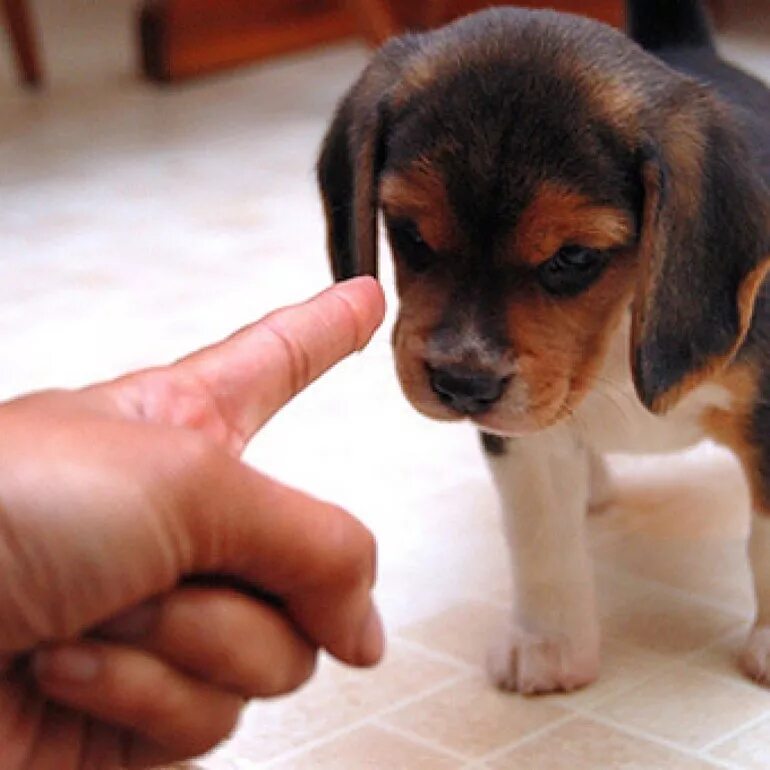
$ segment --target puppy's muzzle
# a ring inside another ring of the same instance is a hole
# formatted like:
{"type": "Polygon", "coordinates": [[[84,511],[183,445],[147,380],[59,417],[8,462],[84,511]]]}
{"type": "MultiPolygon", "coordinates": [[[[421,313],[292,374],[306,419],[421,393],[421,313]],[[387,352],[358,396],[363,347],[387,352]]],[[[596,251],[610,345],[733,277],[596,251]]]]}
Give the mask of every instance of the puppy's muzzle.
{"type": "Polygon", "coordinates": [[[501,397],[510,378],[498,376],[494,373],[457,367],[435,368],[428,366],[429,379],[431,387],[442,403],[460,414],[475,415],[488,411],[501,397]]]}

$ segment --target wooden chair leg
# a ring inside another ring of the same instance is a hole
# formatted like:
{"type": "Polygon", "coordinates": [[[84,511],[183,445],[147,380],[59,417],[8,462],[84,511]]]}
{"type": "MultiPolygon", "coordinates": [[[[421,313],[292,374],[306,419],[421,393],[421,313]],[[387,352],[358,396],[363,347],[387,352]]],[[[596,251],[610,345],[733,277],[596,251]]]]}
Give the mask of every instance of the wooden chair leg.
{"type": "Polygon", "coordinates": [[[358,17],[361,25],[367,37],[373,42],[378,44],[395,35],[400,34],[403,30],[392,7],[392,3],[387,0],[349,0],[358,17]]]}
{"type": "Polygon", "coordinates": [[[2,8],[10,34],[10,37],[19,66],[23,81],[30,86],[39,86],[42,80],[42,74],[32,22],[26,4],[26,0],[2,0],[2,8]]]}

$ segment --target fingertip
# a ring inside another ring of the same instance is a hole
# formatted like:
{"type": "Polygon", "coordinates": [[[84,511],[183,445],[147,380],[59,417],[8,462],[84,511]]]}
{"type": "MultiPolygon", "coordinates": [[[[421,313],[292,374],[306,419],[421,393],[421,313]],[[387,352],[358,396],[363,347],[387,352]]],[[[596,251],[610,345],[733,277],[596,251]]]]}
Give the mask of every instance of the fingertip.
{"type": "Polygon", "coordinates": [[[337,286],[342,287],[356,288],[370,293],[374,296],[380,297],[384,303],[384,293],[380,282],[372,276],[368,275],[363,275],[347,279],[338,283],[337,286]]]}
{"type": "Polygon", "coordinates": [[[386,643],[384,628],[381,617],[376,607],[372,605],[363,625],[359,643],[357,665],[361,667],[373,667],[381,661],[385,653],[386,643]]]}
{"type": "Polygon", "coordinates": [[[361,319],[365,325],[364,333],[359,341],[358,350],[363,349],[369,342],[374,333],[383,321],[386,310],[386,300],[381,284],[371,276],[360,276],[345,281],[335,285],[332,290],[347,301],[357,318],[361,319]]]}

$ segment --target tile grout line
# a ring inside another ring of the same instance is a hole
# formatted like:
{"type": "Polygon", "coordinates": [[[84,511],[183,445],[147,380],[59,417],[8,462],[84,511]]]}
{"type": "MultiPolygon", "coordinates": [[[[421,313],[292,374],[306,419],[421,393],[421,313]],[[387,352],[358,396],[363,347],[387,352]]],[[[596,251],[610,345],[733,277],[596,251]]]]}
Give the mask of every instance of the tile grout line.
{"type": "MultiPolygon", "coordinates": [[[[602,632],[602,638],[622,643],[634,650],[661,658],[660,670],[641,680],[637,684],[645,682],[678,663],[695,666],[701,672],[707,673],[724,681],[729,681],[753,689],[752,685],[736,670],[736,678],[700,667],[695,661],[698,656],[714,648],[736,634],[735,628],[721,632],[715,637],[696,648],[683,653],[677,653],[667,656],[655,651],[649,650],[623,637],[617,636],[607,632],[602,632]]],[[[676,597],[682,599],[686,597],[692,598],[698,603],[712,609],[716,609],[727,613],[726,608],[685,591],[661,584],[651,580],[634,576],[634,579],[654,584],[663,589],[680,595],[676,597]]],[[[473,598],[483,603],[499,607],[504,604],[496,600],[478,596],[473,598]]],[[[730,611],[736,619],[740,617],[741,623],[749,620],[730,611]]],[[[624,688],[616,694],[628,691],[624,688]]],[[[603,618],[599,618],[600,626],[603,618]]],[[[637,685],[630,685],[630,689],[637,685]]]]}
{"type": "MultiPolygon", "coordinates": [[[[459,761],[471,763],[493,761],[499,757],[580,716],[595,720],[626,733],[663,746],[688,756],[709,761],[728,770],[741,770],[736,766],[706,754],[711,748],[766,719],[768,714],[764,713],[707,745],[703,750],[697,751],[618,723],[592,712],[590,708],[638,687],[679,665],[693,665],[693,660],[708,650],[715,647],[736,633],[733,628],[697,648],[664,663],[653,673],[622,689],[597,700],[587,707],[573,706],[568,703],[561,705],[567,712],[563,717],[475,760],[464,757],[408,731],[393,727],[382,721],[382,717],[449,687],[480,669],[462,659],[396,633],[393,638],[407,647],[420,652],[430,659],[453,666],[458,671],[439,684],[389,705],[343,727],[320,736],[253,767],[272,768],[277,762],[292,758],[345,735],[369,723],[399,734],[459,761]]],[[[678,599],[689,598],[701,605],[724,611],[720,603],[650,579],[631,575],[629,576],[652,590],[662,590],[678,599]]],[[[508,608],[507,602],[471,593],[462,597],[502,609],[508,608]]],[[[722,680],[749,687],[747,683],[740,681],[736,682],[727,676],[698,668],[701,672],[722,680]]],[[[730,610],[729,613],[735,617],[740,617],[730,610]]],[[[637,648],[643,653],[645,648],[637,648]]]]}
{"type": "Polygon", "coordinates": [[[458,669],[467,673],[475,673],[479,667],[449,653],[444,652],[431,647],[421,642],[402,636],[397,631],[391,638],[399,643],[423,654],[430,659],[453,666],[458,669]]]}
{"type": "Polygon", "coordinates": [[[742,733],[752,729],[770,717],[770,710],[764,712],[760,715],[748,721],[742,725],[734,729],[727,732],[718,738],[709,743],[701,750],[704,754],[704,756],[720,745],[736,737],[742,733]]]}
{"type": "MultiPolygon", "coordinates": [[[[604,568],[614,572],[621,577],[628,577],[642,584],[641,587],[652,593],[656,591],[661,591],[671,597],[682,601],[689,600],[701,606],[716,610],[742,621],[751,620],[749,617],[738,612],[726,602],[682,589],[653,579],[611,568],[604,568]]],[[[464,598],[470,599],[499,608],[510,608],[509,603],[501,600],[473,593],[464,595],[464,598]]]]}
{"type": "MultiPolygon", "coordinates": [[[[634,645],[633,643],[625,642],[625,649],[632,654],[642,653],[656,658],[656,665],[654,670],[634,681],[620,686],[612,692],[603,695],[599,695],[587,704],[582,705],[571,703],[568,693],[564,700],[564,707],[581,716],[585,711],[604,704],[615,698],[625,695],[636,689],[645,685],[656,678],[669,672],[682,663],[681,658],[676,657],[670,658],[634,645]]],[[[615,637],[607,636],[610,640],[619,641],[615,637]]],[[[601,670],[599,676],[601,679],[601,670]]]]}
{"type": "Polygon", "coordinates": [[[614,573],[621,577],[629,577],[633,580],[640,582],[645,588],[662,590],[673,598],[690,599],[701,605],[715,609],[736,618],[747,619],[744,615],[738,612],[727,602],[671,585],[652,578],[641,576],[625,570],[620,570],[611,566],[604,566],[603,569],[610,573],[614,573]]]}
{"type": "Polygon", "coordinates": [[[693,658],[706,652],[729,640],[732,636],[736,636],[738,632],[734,629],[730,629],[732,630],[726,631],[710,642],[703,646],[684,655],[682,659],[688,662],[688,658],[693,658]]]}
{"type": "Polygon", "coordinates": [[[418,694],[409,697],[385,707],[370,715],[369,718],[379,718],[387,716],[405,707],[409,706],[463,681],[469,680],[471,677],[468,672],[458,672],[446,679],[442,682],[427,689],[418,694]]]}
{"type": "Polygon", "coordinates": [[[273,767],[278,763],[293,759],[299,757],[305,753],[344,736],[354,731],[367,723],[372,716],[368,715],[367,716],[351,722],[345,726],[322,734],[306,741],[299,746],[285,751],[261,763],[260,767],[267,769],[273,767]]]}
{"type": "Polygon", "coordinates": [[[456,751],[424,737],[406,728],[402,728],[381,720],[377,717],[373,717],[370,722],[383,730],[420,745],[435,752],[457,761],[464,765],[475,760],[471,757],[468,757],[456,751]]]}
{"type": "Polygon", "coordinates": [[[467,673],[458,673],[429,688],[402,699],[387,707],[382,708],[351,722],[343,727],[328,732],[311,739],[296,747],[288,750],[264,762],[263,766],[268,769],[279,762],[294,758],[302,754],[346,735],[366,724],[371,723],[380,716],[410,705],[441,690],[467,678],[467,673]]]}
{"type": "MultiPolygon", "coordinates": [[[[598,713],[594,713],[587,709],[583,710],[576,707],[575,711],[585,718],[599,723],[623,733],[666,748],[682,755],[701,760],[705,759],[700,753],[700,749],[695,749],[679,744],[674,741],[614,720],[598,713]]],[[[745,770],[729,762],[708,756],[708,761],[725,770],[745,770]]]]}
{"type": "MultiPolygon", "coordinates": [[[[609,578],[615,576],[628,579],[640,583],[641,587],[651,592],[662,591],[670,597],[681,600],[691,600],[700,606],[718,610],[725,614],[742,622],[750,622],[754,613],[745,614],[737,610],[731,603],[694,591],[678,587],[651,577],[643,576],[633,572],[610,565],[601,565],[602,569],[609,578]]],[[[598,558],[595,562],[595,567],[600,567],[598,558]]],[[[595,579],[598,583],[599,576],[595,575],[595,579]]]]}
{"type": "MultiPolygon", "coordinates": [[[[668,658],[657,653],[661,659],[653,672],[628,685],[597,699],[587,706],[573,706],[567,701],[560,705],[571,713],[564,717],[502,747],[482,756],[479,762],[492,761],[521,745],[525,744],[579,716],[591,718],[601,721],[605,720],[590,709],[638,688],[680,666],[693,666],[701,673],[724,682],[730,682],[746,689],[754,689],[750,684],[739,678],[730,677],[698,666],[696,661],[698,657],[736,635],[735,628],[721,633],[703,645],[687,652],[668,658]]],[[[723,767],[732,770],[737,766],[711,756],[708,752],[713,748],[768,718],[768,711],[763,713],[708,744],[702,750],[694,750],[638,730],[638,737],[654,742],[691,757],[719,763],[723,767]]],[[[690,593],[649,579],[632,576],[633,580],[638,580],[652,591],[662,589],[677,598],[691,598],[701,605],[720,610],[725,609],[716,602],[712,602],[690,593]]],[[[505,607],[506,603],[495,599],[474,594],[468,594],[463,598],[499,608],[505,607]]],[[[634,644],[607,634],[607,638],[627,643],[632,652],[637,649],[634,644]]],[[[622,730],[621,724],[607,720],[608,725],[622,730]]],[[[407,641],[421,649],[425,648],[420,642],[407,641]]],[[[626,728],[627,733],[634,734],[634,728],[626,728]]],[[[476,669],[463,661],[470,670],[476,669]]],[[[639,647],[641,653],[646,652],[645,648],[639,647]]],[[[449,656],[452,662],[457,659],[449,656]]]]}
{"type": "Polygon", "coordinates": [[[509,743],[488,752],[480,757],[476,761],[482,764],[495,761],[502,756],[556,729],[576,719],[575,713],[565,713],[564,715],[545,725],[532,731],[526,735],[520,737],[509,743]]]}
{"type": "MultiPolygon", "coordinates": [[[[687,660],[679,660],[681,665],[691,669],[695,669],[699,675],[717,680],[722,683],[731,685],[747,693],[751,692],[753,694],[762,693],[767,694],[767,688],[759,686],[757,683],[753,683],[743,674],[738,670],[734,676],[703,668],[692,662],[687,660]]],[[[768,708],[764,713],[770,712],[770,702],[768,708]]],[[[747,721],[754,721],[753,717],[752,719],[747,721]]]]}

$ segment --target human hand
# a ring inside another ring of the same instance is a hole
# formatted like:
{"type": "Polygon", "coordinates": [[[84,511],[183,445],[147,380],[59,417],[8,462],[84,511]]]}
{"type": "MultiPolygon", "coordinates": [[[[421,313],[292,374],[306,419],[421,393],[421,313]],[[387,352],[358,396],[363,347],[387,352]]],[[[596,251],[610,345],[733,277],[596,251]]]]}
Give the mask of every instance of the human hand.
{"type": "Polygon", "coordinates": [[[0,766],[5,770],[102,770],[115,767],[142,767],[200,754],[230,733],[245,698],[281,694],[301,684],[312,672],[318,647],[347,663],[364,667],[378,662],[383,650],[382,628],[370,596],[375,574],[375,546],[371,534],[345,511],[287,487],[245,466],[238,458],[250,438],[288,400],[341,358],[365,346],[383,317],[382,291],[372,279],[357,279],[330,289],[305,304],[278,311],[222,342],[167,367],[152,369],[77,391],[51,391],[23,397],[0,406],[0,668],[0,766]]]}

